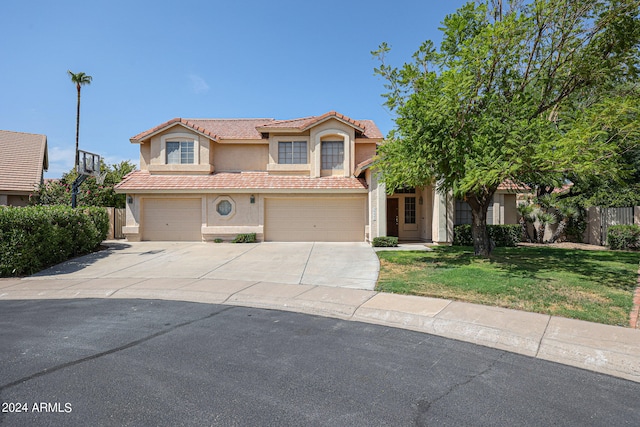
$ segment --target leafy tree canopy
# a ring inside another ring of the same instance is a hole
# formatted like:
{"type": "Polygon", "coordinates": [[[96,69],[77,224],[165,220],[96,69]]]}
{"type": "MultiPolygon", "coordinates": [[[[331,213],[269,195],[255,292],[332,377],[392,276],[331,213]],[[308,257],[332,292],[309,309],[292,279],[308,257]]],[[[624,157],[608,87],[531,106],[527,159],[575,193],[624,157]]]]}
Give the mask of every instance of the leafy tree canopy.
{"type": "Polygon", "coordinates": [[[548,188],[558,186],[571,177],[618,178],[630,172],[624,165],[623,153],[638,145],[640,101],[638,85],[640,26],[638,0],[535,0],[531,2],[493,0],[467,4],[442,22],[443,40],[438,50],[431,41],[424,42],[409,62],[397,69],[384,61],[391,48],[384,43],[373,54],[382,62],[375,72],[386,79],[385,105],[397,114],[396,125],[381,148],[377,166],[389,191],[405,185],[422,186],[435,183],[440,191],[452,191],[455,197],[466,200],[472,208],[474,244],[476,254],[489,255],[490,247],[486,227],[486,211],[498,186],[506,180],[531,186],[548,188]]]}
{"type": "MultiPolygon", "coordinates": [[[[97,206],[125,208],[125,194],[116,194],[114,190],[114,186],[121,181],[125,175],[135,170],[135,165],[129,161],[123,161],[116,164],[108,165],[101,160],[101,171],[106,174],[103,184],[97,184],[95,177],[90,177],[85,180],[80,187],[77,200],[78,206],[97,206]]],[[[41,184],[37,192],[30,198],[31,204],[40,205],[71,205],[71,197],[72,185],[78,175],[75,169],[64,174],[60,180],[52,180],[41,184]]]]}

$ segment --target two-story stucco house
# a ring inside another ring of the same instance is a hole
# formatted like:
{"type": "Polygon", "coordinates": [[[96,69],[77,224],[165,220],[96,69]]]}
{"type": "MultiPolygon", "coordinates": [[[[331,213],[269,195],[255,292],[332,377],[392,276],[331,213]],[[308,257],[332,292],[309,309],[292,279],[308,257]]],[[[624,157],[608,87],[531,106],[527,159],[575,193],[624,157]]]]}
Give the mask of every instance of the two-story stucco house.
{"type": "Polygon", "coordinates": [[[408,188],[387,196],[370,167],[378,145],[383,142],[383,136],[373,121],[352,119],[336,112],[322,115],[289,120],[259,119],[174,119],[134,136],[130,141],[140,145],[140,170],[129,174],[116,188],[117,192],[127,194],[127,222],[123,232],[129,240],[229,240],[242,233],[255,233],[260,241],[369,241],[378,236],[397,236],[405,240],[451,242],[455,205],[451,197],[441,195],[432,188],[408,188]]]}

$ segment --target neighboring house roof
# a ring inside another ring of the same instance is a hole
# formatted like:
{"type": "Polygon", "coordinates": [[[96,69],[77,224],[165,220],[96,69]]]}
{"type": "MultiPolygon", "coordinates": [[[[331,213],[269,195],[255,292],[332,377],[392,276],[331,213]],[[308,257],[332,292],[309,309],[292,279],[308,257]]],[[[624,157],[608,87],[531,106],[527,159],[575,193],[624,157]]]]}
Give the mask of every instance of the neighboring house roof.
{"type": "Polygon", "coordinates": [[[193,119],[175,118],[135,136],[129,140],[134,143],[142,143],[157,134],[175,125],[179,125],[197,132],[215,141],[227,139],[262,139],[262,132],[292,130],[303,132],[314,126],[331,119],[336,119],[353,127],[362,133],[363,137],[374,139],[382,139],[383,135],[372,120],[354,120],[339,113],[332,111],[320,116],[313,116],[289,120],[277,120],[269,118],[237,119],[193,119]]]}
{"type": "Polygon", "coordinates": [[[45,135],[16,132],[0,130],[0,191],[31,192],[42,182],[43,171],[48,169],[47,139],[45,135]]]}
{"type": "Polygon", "coordinates": [[[172,193],[178,191],[187,192],[204,192],[208,190],[218,192],[222,190],[247,191],[277,192],[282,191],[290,192],[303,191],[341,190],[348,192],[359,192],[367,189],[367,184],[363,179],[344,177],[333,177],[311,178],[304,176],[284,176],[270,175],[266,172],[217,173],[210,175],[153,175],[146,171],[134,171],[126,176],[115,188],[117,193],[134,192],[165,192],[169,189],[172,193]]]}

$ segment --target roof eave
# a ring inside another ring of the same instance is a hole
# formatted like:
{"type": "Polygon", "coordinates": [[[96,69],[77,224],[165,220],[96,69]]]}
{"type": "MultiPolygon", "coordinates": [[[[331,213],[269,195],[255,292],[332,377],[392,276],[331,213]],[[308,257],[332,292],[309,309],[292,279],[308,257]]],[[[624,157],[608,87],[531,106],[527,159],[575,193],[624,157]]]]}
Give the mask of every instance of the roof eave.
{"type": "Polygon", "coordinates": [[[178,188],[174,189],[123,189],[115,187],[115,192],[119,194],[215,194],[219,193],[242,194],[336,194],[367,194],[367,188],[316,188],[312,189],[288,188],[219,188],[197,189],[182,189],[178,188]]]}
{"type": "Polygon", "coordinates": [[[130,143],[144,144],[144,142],[161,133],[175,126],[181,126],[186,129],[190,131],[195,132],[209,139],[217,142],[220,138],[215,135],[211,135],[199,129],[184,122],[183,119],[173,119],[160,126],[152,132],[143,136],[139,138],[134,137],[130,138],[130,143]]]}

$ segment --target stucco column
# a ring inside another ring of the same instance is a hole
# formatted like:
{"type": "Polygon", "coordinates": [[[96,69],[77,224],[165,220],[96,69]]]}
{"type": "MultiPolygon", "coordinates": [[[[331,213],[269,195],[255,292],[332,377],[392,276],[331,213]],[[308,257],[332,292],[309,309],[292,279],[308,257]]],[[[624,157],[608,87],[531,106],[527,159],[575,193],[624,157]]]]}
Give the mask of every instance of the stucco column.
{"type": "Polygon", "coordinates": [[[449,193],[445,194],[440,193],[434,189],[433,204],[432,238],[434,243],[452,243],[453,239],[453,198],[449,193]]]}
{"type": "Polygon", "coordinates": [[[140,225],[140,208],[141,200],[138,196],[131,194],[126,194],[126,225],[124,226],[122,231],[128,241],[140,241],[141,237],[139,223],[140,225]]]}
{"type": "Polygon", "coordinates": [[[370,218],[371,218],[370,225],[370,238],[373,239],[373,238],[387,235],[386,222],[386,187],[384,183],[378,181],[378,173],[371,173],[371,180],[372,186],[371,191],[373,202],[371,205],[370,218]]]}
{"type": "Polygon", "coordinates": [[[493,199],[493,224],[504,224],[504,194],[494,194],[493,199]]]}

